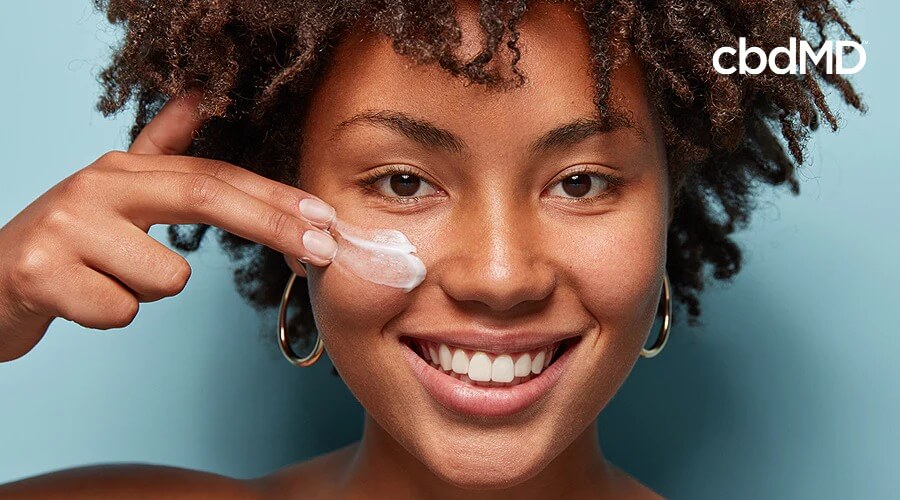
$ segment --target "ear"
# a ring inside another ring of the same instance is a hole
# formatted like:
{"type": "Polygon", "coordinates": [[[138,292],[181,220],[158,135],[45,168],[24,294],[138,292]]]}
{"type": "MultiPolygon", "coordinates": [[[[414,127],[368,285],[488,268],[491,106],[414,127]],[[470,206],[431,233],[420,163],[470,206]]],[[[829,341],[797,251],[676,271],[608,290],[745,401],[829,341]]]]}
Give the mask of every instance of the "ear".
{"type": "Polygon", "coordinates": [[[297,260],[297,258],[286,255],[288,254],[283,254],[285,261],[290,269],[301,278],[306,278],[307,276],[305,264],[297,260]]]}

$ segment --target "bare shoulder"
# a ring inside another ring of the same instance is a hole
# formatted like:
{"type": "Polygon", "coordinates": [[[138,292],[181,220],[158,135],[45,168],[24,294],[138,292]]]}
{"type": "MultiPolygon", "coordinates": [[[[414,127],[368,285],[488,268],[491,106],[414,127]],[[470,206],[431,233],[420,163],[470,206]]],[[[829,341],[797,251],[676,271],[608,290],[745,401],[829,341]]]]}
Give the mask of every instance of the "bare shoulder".
{"type": "Polygon", "coordinates": [[[39,475],[0,485],[0,498],[9,499],[118,499],[123,498],[136,499],[149,498],[196,499],[254,500],[263,498],[254,482],[245,481],[207,472],[167,466],[144,464],[103,464],[66,469],[39,475]]]}
{"type": "Polygon", "coordinates": [[[354,443],[310,460],[287,466],[257,480],[257,488],[271,498],[294,497],[301,493],[307,498],[336,498],[340,496],[341,489],[344,485],[343,478],[354,457],[358,443],[354,443]]]}

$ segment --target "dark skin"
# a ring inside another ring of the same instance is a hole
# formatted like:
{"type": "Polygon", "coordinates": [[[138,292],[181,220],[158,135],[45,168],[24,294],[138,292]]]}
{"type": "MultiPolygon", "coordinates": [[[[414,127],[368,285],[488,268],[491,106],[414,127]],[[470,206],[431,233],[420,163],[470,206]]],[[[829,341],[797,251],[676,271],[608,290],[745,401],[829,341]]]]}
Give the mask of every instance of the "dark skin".
{"type": "MultiPolygon", "coordinates": [[[[344,472],[352,469],[358,445],[351,445],[304,463],[259,479],[241,480],[215,474],[181,468],[138,464],[98,465],[68,469],[9,483],[0,487],[4,499],[47,499],[62,498],[73,500],[130,498],[135,500],[164,498],[181,499],[253,500],[275,498],[289,498],[297,495],[301,498],[380,498],[349,492],[343,488],[344,472]]],[[[599,498],[615,498],[641,500],[662,498],[616,467],[609,465],[602,490],[595,491],[599,498]]]]}
{"type": "MultiPolygon", "coordinates": [[[[625,1],[587,4],[590,32],[601,36],[600,63],[613,60],[612,44],[630,44],[643,66],[630,60],[609,76],[613,101],[632,114],[643,141],[626,132],[596,136],[535,160],[524,155],[527,145],[565,121],[590,115],[587,36],[566,7],[549,9],[533,1],[521,25],[522,69],[536,85],[498,96],[426,68],[416,68],[390,50],[390,40],[351,29],[302,126],[301,190],[269,179],[289,179],[284,168],[260,170],[261,162],[235,161],[251,169],[187,156],[193,130],[201,126],[194,115],[198,96],[188,94],[171,102],[138,136],[127,153],[113,151],[52,188],[0,230],[0,361],[21,357],[37,343],[56,316],[101,330],[129,325],[141,304],[180,293],[191,272],[185,260],[145,234],[153,223],[210,224],[227,230],[232,244],[242,238],[262,245],[260,272],[248,277],[268,285],[247,298],[270,307],[289,268],[308,277],[310,303],[334,364],[368,411],[362,442],[249,482],[178,468],[141,465],[91,466],[48,474],[0,486],[3,498],[261,498],[307,496],[319,498],[489,498],[494,497],[659,498],[602,457],[593,421],[628,374],[653,315],[663,269],[668,269],[677,297],[696,318],[705,264],[711,264],[716,278],[730,278],[740,269],[740,251],[728,235],[747,221],[753,199],[749,186],[755,181],[798,189],[794,161],[801,163],[804,133],[824,122],[838,126],[821,94],[826,85],[838,90],[846,103],[862,110],[860,98],[844,78],[709,77],[707,49],[751,32],[753,45],[772,46],[795,34],[800,16],[823,32],[838,25],[849,38],[860,41],[829,1],[696,3],[685,0],[625,1]],[[398,325],[421,325],[425,320],[474,324],[490,316],[523,319],[531,309],[557,324],[575,318],[591,324],[568,378],[530,411],[493,427],[451,415],[433,406],[402,369],[390,363],[396,353],[398,325]],[[298,236],[329,224],[298,215],[297,203],[315,194],[349,220],[402,228],[420,249],[430,274],[414,295],[397,295],[362,284],[326,259],[317,259],[298,236]],[[618,196],[576,211],[543,187],[573,163],[621,171],[628,180],[618,196]],[[400,110],[453,133],[466,147],[468,154],[428,151],[387,127],[358,124],[336,135],[336,125],[367,109],[400,110]],[[402,208],[361,193],[357,177],[380,163],[403,163],[443,192],[402,208]],[[728,217],[720,222],[702,194],[715,193],[728,217]],[[369,369],[359,353],[377,351],[378,369],[369,369]],[[401,404],[382,397],[399,387],[407,396],[401,404]],[[379,309],[358,299],[377,296],[379,309]]],[[[133,2],[113,1],[109,7],[120,23],[127,19],[133,36],[117,65],[105,73],[104,113],[122,108],[122,90],[143,92],[136,123],[145,125],[153,103],[204,80],[218,117],[233,91],[230,69],[271,74],[270,42],[276,38],[322,40],[315,26],[331,24],[328,7],[260,4],[262,15],[221,3],[174,6],[168,14],[133,2]],[[195,31],[194,27],[243,26],[257,36],[236,41],[245,49],[228,53],[234,30],[195,31]],[[182,47],[191,57],[168,58],[172,47],[182,47]],[[179,69],[160,89],[160,74],[179,69]],[[257,47],[255,58],[236,57],[257,47]]],[[[415,46],[413,3],[393,7],[382,26],[402,45],[415,46]]],[[[221,131],[204,144],[209,157],[226,158],[232,143],[249,152],[271,150],[250,148],[221,131]]],[[[461,3],[465,56],[473,55],[474,6],[461,3]]],[[[283,108],[274,91],[260,97],[268,106],[265,137],[283,108]]],[[[429,5],[425,18],[438,19],[444,5],[429,5]]],[[[203,232],[178,245],[182,249],[196,248],[203,232]]],[[[478,68],[457,65],[456,70],[481,79],[478,68]]],[[[490,64],[509,69],[509,58],[497,57],[490,64]]],[[[362,15],[385,14],[375,2],[362,15]]],[[[293,117],[282,127],[293,131],[293,117]]],[[[434,27],[429,34],[450,34],[434,27]]]]}
{"type": "MultiPolygon", "coordinates": [[[[600,450],[594,419],[629,374],[655,315],[665,258],[666,229],[672,215],[664,152],[658,123],[644,91],[645,85],[639,64],[627,64],[613,76],[613,94],[634,119],[635,129],[591,135],[529,163],[524,146],[575,117],[590,116],[593,106],[586,39],[576,17],[560,6],[547,6],[523,28],[523,68],[536,85],[498,95],[462,83],[435,69],[411,67],[378,35],[352,37],[340,48],[334,66],[317,93],[305,126],[303,190],[285,188],[272,197],[274,186],[226,167],[216,170],[234,190],[221,187],[221,200],[235,213],[249,205],[248,191],[264,198],[268,207],[287,207],[312,193],[331,204],[342,218],[359,223],[364,212],[382,226],[404,226],[429,268],[428,280],[412,296],[362,285],[339,267],[298,264],[297,256],[307,257],[304,247],[279,246],[268,234],[248,232],[250,238],[282,251],[290,268],[311,280],[311,297],[330,354],[342,376],[366,408],[368,415],[362,442],[247,482],[179,468],[139,465],[91,466],[48,474],[0,486],[1,496],[15,498],[122,498],[274,498],[296,496],[318,498],[548,498],[660,498],[655,493],[607,461],[600,450]],[[378,293],[378,308],[391,319],[416,323],[414,313],[434,317],[462,304],[475,321],[476,313],[506,317],[540,307],[540,319],[559,325],[575,316],[591,324],[566,379],[535,409],[491,427],[445,414],[416,393],[415,383],[401,367],[367,370],[359,357],[362,348],[390,361],[392,342],[383,339],[381,319],[372,316],[362,299],[345,295],[378,293]],[[376,165],[354,160],[398,151],[439,180],[449,202],[434,200],[406,212],[346,188],[349,179],[376,165]],[[336,124],[375,106],[406,111],[451,131],[465,142],[470,154],[465,161],[422,150],[412,139],[377,126],[363,126],[334,140],[336,124]],[[600,169],[611,164],[628,181],[617,195],[578,207],[543,188],[571,166],[588,164],[600,169]],[[442,216],[451,213],[460,227],[482,227],[486,251],[472,254],[463,274],[444,253],[462,239],[438,230],[442,216]],[[472,446],[472,457],[489,456],[506,464],[505,468],[453,467],[453,436],[472,446]],[[509,227],[539,232],[547,215],[557,223],[546,247],[523,244],[509,227]],[[402,408],[381,395],[397,385],[410,397],[402,408]],[[495,271],[499,265],[510,267],[509,279],[497,279],[495,271]],[[525,451],[514,436],[529,436],[532,445],[525,451]],[[486,182],[504,175],[519,182],[486,182]],[[602,264],[590,256],[606,255],[602,264]],[[405,88],[403,97],[390,89],[405,88]]],[[[144,130],[129,153],[105,159],[104,173],[153,161],[157,167],[172,161],[200,171],[214,166],[178,156],[188,147],[191,128],[182,125],[191,114],[190,97],[169,106],[144,130]]],[[[5,345],[7,359],[37,341],[32,337],[5,345]]],[[[143,302],[178,293],[180,286],[165,292],[132,296],[143,302]]],[[[474,12],[462,9],[462,25],[472,25],[474,12]]],[[[11,241],[12,230],[5,228],[4,240],[11,241]]]]}
{"type": "MultiPolygon", "coordinates": [[[[731,280],[741,269],[742,253],[732,234],[746,226],[756,205],[757,187],[782,186],[799,193],[797,169],[804,161],[803,147],[808,133],[821,125],[839,126],[824,95],[835,90],[847,104],[861,110],[865,108],[853,85],[842,75],[825,75],[825,60],[808,78],[774,77],[766,72],[759,75],[718,75],[710,70],[710,57],[717,46],[737,44],[738,37],[748,36],[748,45],[772,48],[799,34],[815,47],[822,33],[861,42],[834,0],[769,1],[617,0],[572,0],[587,24],[596,71],[597,109],[605,116],[616,104],[610,100],[609,74],[630,54],[642,62],[648,89],[663,128],[674,204],[666,262],[675,301],[686,307],[678,314],[691,323],[702,314],[699,294],[710,280],[731,280]]],[[[111,21],[125,29],[121,47],[100,76],[104,91],[97,108],[108,116],[122,111],[130,101],[136,106],[132,140],[170,97],[199,84],[206,91],[199,109],[204,116],[214,116],[191,147],[190,155],[224,160],[285,184],[298,184],[288,164],[299,164],[298,130],[315,84],[329,63],[335,42],[361,18],[375,31],[391,37],[394,49],[416,62],[439,67],[476,85],[501,84],[496,65],[504,51],[516,53],[522,16],[547,0],[478,1],[483,48],[474,59],[455,56],[461,39],[454,2],[382,1],[377,0],[302,2],[275,0],[251,3],[236,1],[174,3],[161,10],[155,3],[126,0],[94,0],[111,21]]],[[[185,253],[196,250],[207,235],[216,234],[226,254],[235,261],[234,276],[241,296],[258,308],[276,308],[289,273],[279,252],[229,232],[209,231],[208,224],[169,226],[169,243],[185,253]]],[[[288,325],[289,336],[307,339],[315,329],[306,281],[301,280],[292,301],[298,317],[288,325]]],[[[515,56],[510,69],[520,77],[515,56]]]]}
{"type": "MultiPolygon", "coordinates": [[[[354,497],[382,489],[375,497],[494,498],[500,488],[504,497],[537,498],[563,494],[580,499],[615,490],[618,477],[598,447],[594,419],[627,376],[650,329],[659,302],[670,210],[665,153],[656,117],[647,99],[642,71],[632,60],[613,76],[615,101],[627,109],[635,126],[606,133],[569,133],[560,126],[592,115],[593,108],[587,34],[571,6],[538,4],[526,16],[522,31],[522,67],[532,84],[500,95],[461,83],[433,66],[411,66],[380,36],[347,38],[315,94],[305,125],[301,186],[334,205],[342,221],[404,230],[429,270],[424,282],[411,294],[362,282],[339,266],[309,270],[310,299],[332,362],[368,412],[364,434],[350,470],[342,471],[343,482],[325,482],[324,497],[354,497]],[[402,335],[419,335],[431,323],[451,332],[493,324],[530,332],[581,331],[582,339],[564,380],[528,411],[486,423],[447,412],[425,393],[402,359],[402,335]],[[427,145],[381,120],[358,119],[385,110],[415,117],[453,135],[457,147],[427,145]],[[385,174],[363,190],[357,180],[396,166],[418,177],[415,195],[402,199],[388,181],[404,179],[385,174]],[[584,171],[619,176],[623,183],[617,191],[593,177],[591,195],[564,189],[561,180],[584,171]],[[384,395],[403,394],[402,401],[384,395]]],[[[475,33],[477,13],[471,5],[459,15],[465,33],[475,33]]],[[[474,35],[462,48],[475,53],[474,35]]]]}

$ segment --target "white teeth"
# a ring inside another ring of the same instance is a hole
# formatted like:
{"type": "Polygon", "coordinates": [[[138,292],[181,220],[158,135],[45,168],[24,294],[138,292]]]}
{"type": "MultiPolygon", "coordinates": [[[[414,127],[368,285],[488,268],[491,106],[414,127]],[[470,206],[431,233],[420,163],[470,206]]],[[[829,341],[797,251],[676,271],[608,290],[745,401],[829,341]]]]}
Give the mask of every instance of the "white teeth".
{"type": "MultiPolygon", "coordinates": [[[[514,364],[511,356],[507,355],[501,355],[494,360],[491,371],[491,381],[506,383],[511,382],[514,378],[514,364]]],[[[470,371],[470,377],[473,378],[470,371]]]]}
{"type": "Polygon", "coordinates": [[[496,388],[498,384],[506,384],[510,387],[526,382],[543,371],[550,363],[558,344],[547,346],[539,350],[515,354],[496,354],[479,351],[468,351],[443,344],[420,341],[417,347],[422,356],[434,367],[459,380],[476,385],[483,385],[496,388]]]}
{"type": "Polygon", "coordinates": [[[545,357],[545,352],[542,350],[534,357],[532,363],[531,367],[531,371],[535,374],[540,374],[543,369],[544,365],[545,357]]]}
{"type": "Polygon", "coordinates": [[[471,359],[468,366],[468,375],[470,379],[474,381],[485,382],[492,380],[492,364],[490,358],[484,352],[476,352],[471,359]]]}
{"type": "Polygon", "coordinates": [[[450,371],[452,367],[452,355],[449,349],[445,344],[441,344],[438,349],[439,353],[439,357],[441,368],[445,371],[450,371]]]}
{"type": "Polygon", "coordinates": [[[467,374],[469,367],[469,360],[467,356],[461,349],[457,349],[453,354],[451,365],[452,370],[456,373],[461,374],[467,374]]]}
{"type": "Polygon", "coordinates": [[[527,353],[520,356],[516,361],[514,367],[514,375],[517,377],[523,377],[528,375],[531,373],[532,363],[531,356],[527,353]]]}

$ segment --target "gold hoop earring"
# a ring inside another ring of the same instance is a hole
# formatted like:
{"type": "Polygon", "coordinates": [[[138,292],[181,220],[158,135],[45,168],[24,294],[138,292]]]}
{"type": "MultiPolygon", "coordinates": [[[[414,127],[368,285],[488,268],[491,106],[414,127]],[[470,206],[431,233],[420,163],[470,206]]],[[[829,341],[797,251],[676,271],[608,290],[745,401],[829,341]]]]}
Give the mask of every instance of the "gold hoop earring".
{"type": "Polygon", "coordinates": [[[289,362],[299,367],[307,367],[313,365],[320,357],[324,350],[324,346],[318,331],[316,331],[316,339],[312,351],[307,355],[303,357],[298,356],[293,350],[287,337],[286,324],[286,317],[287,305],[294,282],[299,277],[293,271],[286,285],[280,304],[278,326],[278,335],[279,343],[282,353],[289,362]]]}
{"type": "Polygon", "coordinates": [[[652,347],[648,349],[642,347],[640,356],[646,358],[652,358],[658,355],[663,349],[667,342],[672,320],[672,298],[670,281],[667,273],[665,273],[663,284],[664,315],[663,322],[658,338],[652,347]]]}

